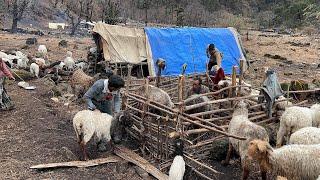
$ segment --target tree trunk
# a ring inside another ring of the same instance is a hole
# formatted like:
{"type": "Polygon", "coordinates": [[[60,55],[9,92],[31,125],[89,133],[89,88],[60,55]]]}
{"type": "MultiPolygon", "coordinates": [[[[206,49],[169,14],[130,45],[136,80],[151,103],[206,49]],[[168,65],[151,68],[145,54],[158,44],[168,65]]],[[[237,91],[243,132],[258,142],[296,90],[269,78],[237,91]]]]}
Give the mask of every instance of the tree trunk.
{"type": "Polygon", "coordinates": [[[18,0],[15,0],[13,3],[13,15],[12,13],[13,17],[11,32],[13,33],[16,33],[17,31],[18,15],[18,0]]]}
{"type": "Polygon", "coordinates": [[[17,31],[17,27],[18,19],[17,18],[13,18],[11,31],[12,33],[16,33],[17,31]]]}

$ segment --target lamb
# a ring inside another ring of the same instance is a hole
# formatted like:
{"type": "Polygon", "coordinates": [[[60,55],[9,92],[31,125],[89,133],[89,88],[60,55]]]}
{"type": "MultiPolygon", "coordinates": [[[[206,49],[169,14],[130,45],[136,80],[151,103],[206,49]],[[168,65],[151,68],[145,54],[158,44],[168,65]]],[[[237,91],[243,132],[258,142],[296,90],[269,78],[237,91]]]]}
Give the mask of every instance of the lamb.
{"type": "Polygon", "coordinates": [[[320,128],[312,127],[306,127],[297,131],[290,136],[289,144],[303,144],[307,145],[312,144],[320,144],[320,128]]]}
{"type": "MultiPolygon", "coordinates": [[[[235,148],[236,152],[240,155],[243,172],[242,179],[247,179],[249,175],[251,160],[247,156],[247,149],[250,141],[254,139],[258,139],[266,141],[269,141],[269,137],[267,131],[261,126],[257,125],[254,123],[249,121],[248,116],[248,104],[244,100],[240,100],[235,106],[234,113],[233,111],[233,116],[229,124],[228,130],[230,134],[235,135],[242,137],[246,137],[246,140],[243,141],[232,138],[229,138],[229,149],[227,155],[226,160],[221,163],[228,164],[231,156],[232,148],[235,148]]],[[[261,175],[264,180],[266,177],[266,170],[262,168],[260,163],[261,175]]]]}
{"type": "Polygon", "coordinates": [[[271,170],[274,175],[283,176],[291,180],[297,180],[306,179],[315,180],[319,176],[320,170],[320,144],[314,145],[287,145],[277,149],[273,149],[268,142],[259,140],[254,140],[249,143],[248,152],[248,157],[258,161],[263,167],[263,169],[271,170]]]}
{"type": "Polygon", "coordinates": [[[185,162],[183,158],[183,147],[184,149],[183,141],[180,139],[179,139],[175,141],[175,156],[172,164],[171,165],[169,172],[169,180],[183,180],[183,178],[185,171],[185,162]]]}
{"type": "Polygon", "coordinates": [[[85,62],[80,62],[74,65],[76,66],[76,67],[80,69],[85,70],[88,68],[88,64],[85,62]]]}
{"type": "Polygon", "coordinates": [[[32,73],[35,77],[39,78],[39,65],[35,63],[33,63],[30,65],[30,69],[31,75],[32,73]]]}
{"type": "Polygon", "coordinates": [[[17,64],[18,68],[26,68],[28,67],[27,62],[28,64],[29,60],[21,51],[17,51],[16,54],[17,58],[18,57],[20,58],[17,60],[17,64]]]}
{"type": "Polygon", "coordinates": [[[1,51],[0,52],[0,58],[8,59],[8,55],[5,53],[1,51]]]}
{"type": "Polygon", "coordinates": [[[38,50],[38,52],[42,54],[44,57],[47,53],[47,49],[45,45],[39,45],[38,50]]]}
{"type": "Polygon", "coordinates": [[[291,134],[304,127],[320,127],[320,105],[316,104],[312,106],[310,108],[294,106],[287,108],[280,118],[280,126],[277,135],[277,141],[276,146],[279,147],[282,145],[285,137],[289,138],[291,134]]]}
{"type": "Polygon", "coordinates": [[[67,57],[63,60],[65,61],[63,61],[67,69],[68,71],[69,69],[69,71],[74,69],[75,65],[75,62],[73,58],[72,57],[72,52],[68,51],[67,53],[67,57]]]}
{"type": "Polygon", "coordinates": [[[46,64],[45,60],[42,58],[34,58],[34,62],[40,66],[38,67],[44,67],[46,64]]]}
{"type": "Polygon", "coordinates": [[[101,152],[106,150],[105,143],[109,142],[112,148],[112,142],[118,144],[122,139],[122,135],[124,132],[125,127],[132,127],[133,123],[129,113],[126,111],[122,111],[118,113],[113,117],[106,113],[102,113],[98,110],[93,111],[87,110],[82,110],[75,115],[73,119],[73,126],[80,146],[85,160],[89,160],[87,154],[85,146],[95,134],[97,141],[98,148],[101,152]]]}

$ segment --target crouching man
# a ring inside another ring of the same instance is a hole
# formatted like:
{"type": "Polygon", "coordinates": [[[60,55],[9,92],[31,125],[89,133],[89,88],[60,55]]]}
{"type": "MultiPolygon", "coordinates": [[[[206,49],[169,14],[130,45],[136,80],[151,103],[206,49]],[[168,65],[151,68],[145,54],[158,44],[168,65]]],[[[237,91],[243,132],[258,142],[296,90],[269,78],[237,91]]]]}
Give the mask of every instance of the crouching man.
{"type": "Polygon", "coordinates": [[[117,75],[112,75],[107,79],[101,79],[95,82],[84,95],[84,100],[85,98],[88,108],[88,109],[93,110],[92,111],[97,109],[104,113],[107,113],[111,115],[113,114],[112,109],[113,111],[113,104],[115,113],[119,113],[121,105],[120,88],[123,88],[125,84],[124,80],[119,76],[117,75]]]}

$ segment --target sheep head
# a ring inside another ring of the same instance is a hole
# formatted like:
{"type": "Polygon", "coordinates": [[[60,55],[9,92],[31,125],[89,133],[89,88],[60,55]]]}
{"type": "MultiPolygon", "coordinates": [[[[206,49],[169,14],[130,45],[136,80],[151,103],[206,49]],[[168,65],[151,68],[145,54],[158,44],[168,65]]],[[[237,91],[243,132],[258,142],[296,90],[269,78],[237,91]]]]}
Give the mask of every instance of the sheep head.
{"type": "Polygon", "coordinates": [[[318,111],[320,111],[320,104],[315,104],[311,106],[310,109],[318,111]]]}
{"type": "Polygon", "coordinates": [[[247,154],[250,159],[255,159],[259,161],[261,166],[265,167],[267,169],[271,169],[271,166],[269,162],[269,157],[268,157],[273,150],[269,143],[266,141],[256,139],[249,142],[249,144],[247,154]]]}
{"type": "Polygon", "coordinates": [[[125,127],[132,127],[133,123],[133,122],[130,112],[127,110],[123,110],[125,111],[120,111],[122,112],[118,113],[119,119],[120,124],[121,124],[125,127]]]}
{"type": "Polygon", "coordinates": [[[176,139],[174,143],[175,150],[175,154],[178,155],[182,156],[183,154],[184,144],[182,140],[180,139],[176,139]]]}
{"type": "Polygon", "coordinates": [[[248,109],[249,107],[249,103],[246,101],[244,100],[240,100],[236,102],[234,106],[234,109],[248,109]]]}
{"type": "Polygon", "coordinates": [[[111,136],[112,140],[115,144],[119,144],[121,141],[126,127],[132,127],[133,123],[130,113],[126,110],[127,111],[121,111],[115,115],[112,121],[111,128],[111,136]]]}

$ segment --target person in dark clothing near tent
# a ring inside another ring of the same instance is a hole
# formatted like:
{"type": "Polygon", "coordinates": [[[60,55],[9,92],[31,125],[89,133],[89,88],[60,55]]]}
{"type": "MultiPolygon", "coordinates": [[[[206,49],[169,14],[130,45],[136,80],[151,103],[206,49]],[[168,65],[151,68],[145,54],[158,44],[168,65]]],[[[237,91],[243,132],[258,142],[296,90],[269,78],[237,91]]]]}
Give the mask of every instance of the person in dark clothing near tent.
{"type": "Polygon", "coordinates": [[[208,71],[211,71],[212,67],[216,65],[219,65],[217,66],[221,67],[222,55],[220,51],[216,48],[214,44],[209,44],[209,45],[206,51],[208,58],[210,58],[208,65],[208,71]]]}

